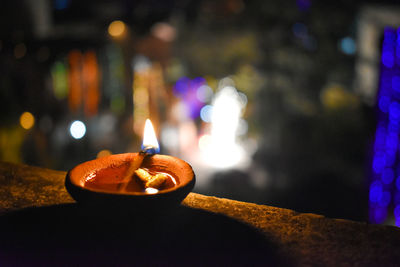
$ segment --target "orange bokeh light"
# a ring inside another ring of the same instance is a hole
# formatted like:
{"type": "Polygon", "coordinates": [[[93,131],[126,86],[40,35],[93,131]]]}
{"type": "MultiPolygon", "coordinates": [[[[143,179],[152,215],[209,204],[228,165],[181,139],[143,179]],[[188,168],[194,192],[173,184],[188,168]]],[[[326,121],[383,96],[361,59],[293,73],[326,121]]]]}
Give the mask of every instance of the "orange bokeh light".
{"type": "Polygon", "coordinates": [[[125,23],[119,20],[118,20],[111,22],[108,28],[108,33],[113,37],[120,37],[124,34],[126,30],[126,26],[125,23]]]}

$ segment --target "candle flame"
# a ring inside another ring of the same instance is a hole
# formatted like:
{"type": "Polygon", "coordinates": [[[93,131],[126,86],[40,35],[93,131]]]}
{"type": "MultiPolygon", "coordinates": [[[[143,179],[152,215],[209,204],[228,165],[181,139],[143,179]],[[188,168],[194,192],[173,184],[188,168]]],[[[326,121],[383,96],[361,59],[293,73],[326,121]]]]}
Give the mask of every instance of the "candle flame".
{"type": "Polygon", "coordinates": [[[150,120],[148,118],[145,123],[144,133],[142,146],[142,150],[152,151],[154,153],[159,153],[159,150],[160,152],[159,146],[154,129],[152,124],[150,120]]]}

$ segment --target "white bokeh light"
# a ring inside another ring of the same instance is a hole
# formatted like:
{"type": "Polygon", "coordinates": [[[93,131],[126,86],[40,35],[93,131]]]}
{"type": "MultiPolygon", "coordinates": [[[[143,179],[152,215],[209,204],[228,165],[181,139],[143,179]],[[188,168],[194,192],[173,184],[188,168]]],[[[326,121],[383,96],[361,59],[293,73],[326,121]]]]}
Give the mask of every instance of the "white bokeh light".
{"type": "Polygon", "coordinates": [[[71,136],[75,139],[80,139],[85,135],[86,131],[86,127],[84,123],[81,121],[77,120],[73,122],[70,127],[70,132],[71,136]]]}
{"type": "Polygon", "coordinates": [[[210,135],[204,135],[199,141],[199,147],[202,152],[204,161],[209,165],[221,169],[226,169],[246,163],[246,152],[238,142],[238,135],[246,130],[239,128],[246,125],[241,125],[241,117],[246,104],[243,98],[238,92],[235,87],[231,86],[233,82],[231,79],[225,78],[220,82],[223,86],[215,95],[212,105],[212,112],[210,112],[211,131],[210,135]]]}

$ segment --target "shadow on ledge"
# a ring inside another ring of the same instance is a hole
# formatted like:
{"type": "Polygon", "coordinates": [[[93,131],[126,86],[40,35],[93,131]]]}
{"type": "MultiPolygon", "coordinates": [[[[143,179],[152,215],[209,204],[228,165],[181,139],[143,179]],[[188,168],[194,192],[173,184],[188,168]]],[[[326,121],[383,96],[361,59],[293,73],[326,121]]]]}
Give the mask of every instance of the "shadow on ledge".
{"type": "Polygon", "coordinates": [[[175,266],[179,265],[192,266],[200,265],[247,266],[277,266],[290,265],[287,260],[279,256],[276,248],[261,234],[249,226],[222,215],[218,215],[181,206],[163,215],[152,216],[135,214],[131,216],[118,214],[106,215],[99,213],[91,213],[76,204],[68,204],[47,207],[31,208],[7,214],[0,217],[0,257],[3,265],[30,265],[34,264],[59,265],[146,265],[175,266]]]}

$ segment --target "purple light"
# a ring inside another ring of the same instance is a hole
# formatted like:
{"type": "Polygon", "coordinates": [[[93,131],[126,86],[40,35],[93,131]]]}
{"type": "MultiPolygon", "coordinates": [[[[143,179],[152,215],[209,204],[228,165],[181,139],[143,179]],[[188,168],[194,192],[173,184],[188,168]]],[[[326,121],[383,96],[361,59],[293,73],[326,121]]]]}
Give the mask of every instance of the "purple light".
{"type": "Polygon", "coordinates": [[[186,91],[187,91],[189,87],[190,79],[186,77],[184,77],[180,79],[175,83],[174,89],[173,87],[173,92],[176,96],[180,96],[184,95],[186,91]]]}
{"type": "Polygon", "coordinates": [[[204,105],[196,96],[198,88],[206,84],[206,80],[204,78],[200,77],[195,78],[192,80],[186,77],[183,77],[176,82],[173,91],[174,95],[182,99],[185,105],[188,109],[188,114],[192,119],[196,119],[200,114],[200,110],[204,105]]]}
{"type": "Polygon", "coordinates": [[[309,10],[311,6],[311,0],[297,0],[296,3],[299,9],[299,10],[304,11],[304,12],[309,10]]]}
{"type": "Polygon", "coordinates": [[[374,219],[376,223],[380,224],[384,222],[386,218],[387,214],[387,210],[386,208],[378,207],[380,208],[376,208],[374,212],[374,219]]]}

